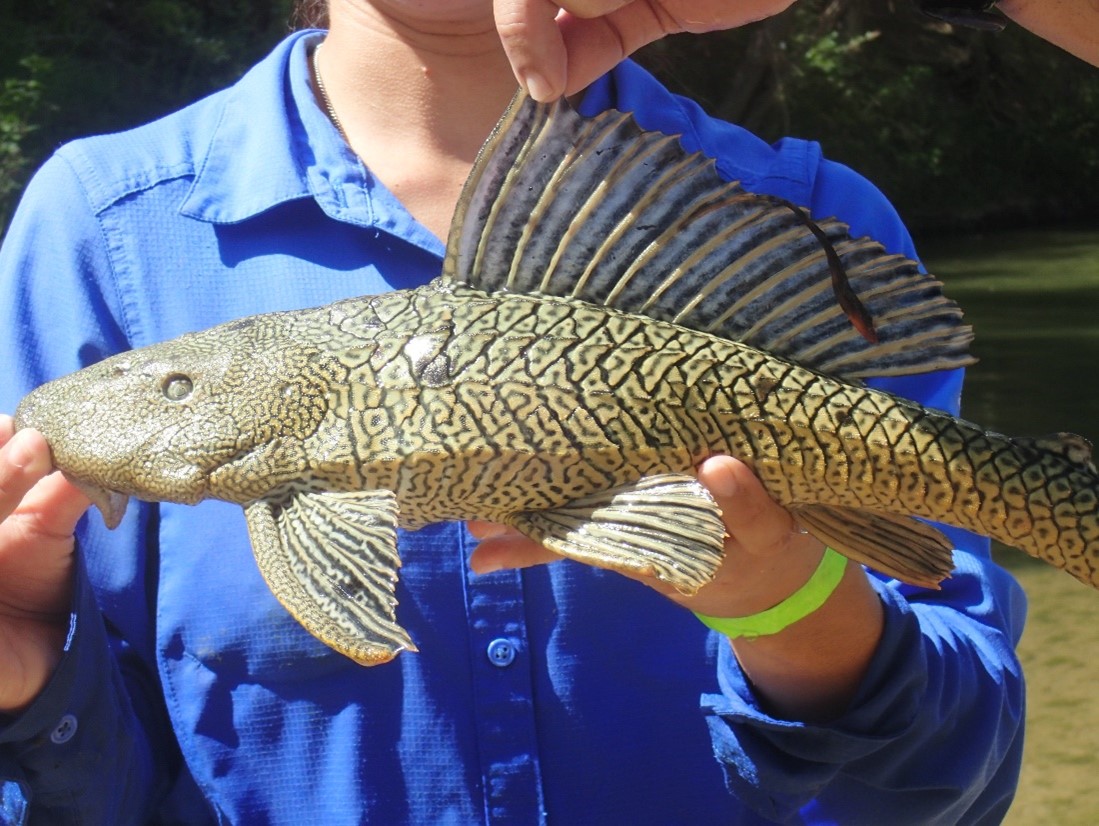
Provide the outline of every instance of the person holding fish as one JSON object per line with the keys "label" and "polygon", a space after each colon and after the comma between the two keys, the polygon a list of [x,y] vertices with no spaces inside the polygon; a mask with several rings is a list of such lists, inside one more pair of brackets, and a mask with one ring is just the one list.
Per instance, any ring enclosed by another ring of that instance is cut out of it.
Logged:
{"label": "person holding fish", "polygon": [[[754,0],[742,3],[678,2],[653,2],[649,0],[567,0],[561,3],[544,0],[497,0],[496,9],[501,38],[517,78],[536,100],[548,101],[579,90],[639,48],[668,35],[685,32],[699,33],[731,28],[770,17],[787,9],[795,0]],[[916,5],[933,16],[960,21],[975,21],[984,28],[999,29],[1007,18],[1092,65],[1099,65],[1099,7],[1088,0],[916,0]]]}
{"label": "person holding fish", "polygon": [[[1023,681],[1014,652],[1026,606],[1016,583],[991,561],[987,539],[950,529],[955,570],[937,591],[871,572],[831,551],[771,497],[748,465],[726,455],[706,458],[696,475],[722,513],[725,558],[712,581],[690,596],[640,572],[628,576],[567,560],[498,523],[440,523],[399,534],[400,565],[374,571],[418,651],[367,669],[310,635],[273,595],[254,560],[247,530],[262,518],[229,501],[143,503],[123,515],[117,490],[52,474],[51,448],[41,433],[0,420],[0,807],[10,822],[459,823],[995,822],[1009,807],[1022,757]],[[13,410],[36,386],[114,355],[245,316],[421,287],[439,274],[456,205],[479,150],[515,92],[515,81],[488,0],[329,0],[323,30],[296,31],[233,87],[134,132],[81,140],[59,150],[30,184],[0,253],[0,345],[9,360],[0,380],[0,406]],[[788,139],[773,146],[671,94],[627,60],[576,88],[550,85],[549,94],[574,90],[582,128],[613,108],[632,112],[642,129],[681,136],[686,149],[714,157],[720,178],[846,224],[897,254],[915,257],[909,234],[882,195],[856,173],[823,159],[816,144]],[[288,506],[280,512],[337,603],[357,597],[323,546],[326,520],[311,523]],[[953,368],[872,382],[925,404],[957,411],[962,370]],[[699,11],[697,29],[742,22],[785,4],[745,5],[733,15],[715,2],[663,5]],[[118,397],[113,410],[79,407],[77,414],[127,431],[136,399]],[[158,386],[162,402],[191,404],[197,378],[171,371]],[[422,336],[403,353],[432,384],[447,378]],[[274,341],[259,337],[243,373],[262,373],[276,361]],[[150,416],[138,423],[170,447],[184,433]],[[250,453],[211,434],[194,456],[227,449],[234,462]],[[270,422],[284,448],[298,438],[285,418]],[[387,528],[379,507],[361,537]],[[506,40],[510,13],[502,1],[496,11]],[[115,361],[113,376],[147,370]],[[577,225],[576,245],[601,240]],[[87,510],[91,497],[113,529]]]}

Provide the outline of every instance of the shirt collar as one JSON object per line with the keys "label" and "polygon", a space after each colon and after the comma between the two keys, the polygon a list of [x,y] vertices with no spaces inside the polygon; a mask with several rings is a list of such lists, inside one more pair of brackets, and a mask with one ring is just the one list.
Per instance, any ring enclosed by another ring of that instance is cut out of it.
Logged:
{"label": "shirt collar", "polygon": [[403,206],[362,164],[316,101],[310,81],[310,53],[324,33],[306,30],[290,35],[276,49],[225,92],[224,108],[180,211],[184,215],[213,223],[240,223],[288,201],[310,197],[334,220],[384,231],[441,254],[442,242],[413,218]]}

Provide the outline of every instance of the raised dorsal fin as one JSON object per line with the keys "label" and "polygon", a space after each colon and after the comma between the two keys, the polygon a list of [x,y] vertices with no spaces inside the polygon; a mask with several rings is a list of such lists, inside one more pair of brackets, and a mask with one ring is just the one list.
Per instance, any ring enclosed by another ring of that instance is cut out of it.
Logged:
{"label": "raised dorsal fin", "polygon": [[[751,193],[719,176],[711,159],[684,151],[676,137],[642,130],[630,115],[611,111],[590,118],[579,115],[564,101],[544,106],[519,93],[479,154],[462,194],[448,241],[442,279],[488,292],[505,291],[570,298],[667,321],[745,343],[824,371],[851,378],[924,372],[972,363],[966,347],[972,336],[957,306],[942,295],[940,283],[902,256],[888,255],[872,239],[851,239],[844,224],[830,219],[811,226],[785,201]],[[834,251],[856,296],[872,318],[878,341],[871,343],[853,325],[834,292],[824,238]]]}

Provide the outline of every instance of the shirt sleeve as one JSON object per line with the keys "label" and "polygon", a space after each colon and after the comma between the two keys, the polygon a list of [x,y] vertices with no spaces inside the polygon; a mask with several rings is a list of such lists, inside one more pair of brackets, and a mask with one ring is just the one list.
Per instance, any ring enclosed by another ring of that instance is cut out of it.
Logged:
{"label": "shirt sleeve", "polygon": [[[987,538],[940,526],[955,543],[956,570],[937,592],[871,576],[885,609],[885,633],[855,701],[842,717],[823,726],[776,719],[762,710],[728,645],[721,648],[718,693],[702,700],[716,754],[723,767],[730,792],[764,818],[785,821],[799,814],[808,822],[879,823],[942,823],[999,822],[1011,802],[1020,768],[1024,711],[1024,682],[1014,650],[1025,618],[1025,599],[1015,580],[992,561]],[[810,207],[814,215],[837,215],[851,225],[853,235],[871,235],[892,251],[916,257],[911,238],[889,203],[875,187],[845,167],[809,155],[815,178]],[[876,386],[958,414],[962,370],[876,382]]]}
{"label": "shirt sleeve", "polygon": [[[143,823],[179,766],[178,749],[171,736],[152,661],[120,634],[118,625],[101,614],[82,554],[77,553],[69,639],[60,663],[49,685],[23,714],[0,721],[0,804],[15,823]],[[127,347],[118,306],[106,288],[111,270],[107,241],[76,177],[62,157],[55,156],[38,172],[25,194],[0,250],[0,351],[5,355],[5,370],[0,372],[0,409],[11,413],[24,394],[38,384]],[[141,547],[147,520],[137,508],[118,530],[130,534],[119,547]],[[78,537],[98,515],[84,518]],[[135,604],[128,609],[140,616],[147,610]]]}
{"label": "shirt sleeve", "polygon": [[61,661],[49,684],[27,710],[0,727],[0,781],[16,806],[17,824],[67,824],[71,823],[120,824],[145,822],[139,813],[147,811],[150,792],[156,792],[159,786],[150,743],[134,710],[121,669],[110,655],[111,645],[84,568],[81,564],[75,583],[69,633]]}

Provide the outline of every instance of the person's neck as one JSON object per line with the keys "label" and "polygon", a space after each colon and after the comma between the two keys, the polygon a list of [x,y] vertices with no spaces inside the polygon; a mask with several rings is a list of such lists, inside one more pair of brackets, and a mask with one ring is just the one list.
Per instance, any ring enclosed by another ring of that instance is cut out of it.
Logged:
{"label": "person's neck", "polygon": [[380,3],[331,3],[331,27],[318,62],[325,89],[351,147],[378,178],[397,195],[416,218],[444,239],[460,189],[478,150],[515,91],[516,84],[503,53],[491,18],[454,21],[404,19],[382,12]]}

